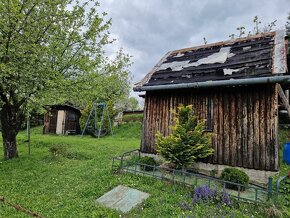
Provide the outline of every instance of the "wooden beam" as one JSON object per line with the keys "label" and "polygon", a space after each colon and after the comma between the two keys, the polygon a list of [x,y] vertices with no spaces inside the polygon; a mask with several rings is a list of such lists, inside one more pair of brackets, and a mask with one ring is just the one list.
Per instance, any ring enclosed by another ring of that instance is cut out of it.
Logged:
{"label": "wooden beam", "polygon": [[287,89],[286,91],[285,89],[285,94],[288,101],[289,101],[289,89]]}
{"label": "wooden beam", "polygon": [[282,102],[288,113],[289,118],[290,116],[290,109],[289,100],[286,96],[280,84],[277,84],[278,90],[278,94],[282,101]]}

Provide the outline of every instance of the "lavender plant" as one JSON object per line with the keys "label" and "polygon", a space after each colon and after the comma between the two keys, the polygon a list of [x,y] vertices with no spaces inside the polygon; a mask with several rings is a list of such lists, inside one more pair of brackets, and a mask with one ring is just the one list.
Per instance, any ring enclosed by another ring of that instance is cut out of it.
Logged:
{"label": "lavender plant", "polygon": [[231,200],[228,192],[226,191],[219,191],[215,189],[211,189],[209,186],[205,185],[206,186],[199,186],[195,188],[193,193],[190,196],[190,202],[186,201],[180,202],[180,205],[181,209],[186,210],[192,210],[196,204],[205,203],[213,204],[213,203],[217,204],[221,204],[227,206],[231,206]]}

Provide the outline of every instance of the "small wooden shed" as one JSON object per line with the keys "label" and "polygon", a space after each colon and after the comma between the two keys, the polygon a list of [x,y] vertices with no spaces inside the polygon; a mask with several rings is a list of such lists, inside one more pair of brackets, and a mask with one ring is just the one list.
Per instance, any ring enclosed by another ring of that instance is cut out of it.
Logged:
{"label": "small wooden shed", "polygon": [[47,112],[44,116],[44,124],[43,133],[46,134],[80,134],[80,126],[79,121],[81,114],[80,110],[77,108],[71,105],[67,104],[58,104],[60,105],[55,105],[45,106]]}
{"label": "small wooden shed", "polygon": [[267,171],[277,171],[279,167],[278,122],[278,104],[280,98],[290,114],[289,102],[282,89],[289,89],[290,77],[287,67],[287,61],[288,41],[285,37],[285,31],[276,31],[253,36],[172,51],[167,53],[145,77],[142,81],[135,85],[134,91],[146,91],[145,101],[142,140],[141,145],[141,152],[156,154],[155,141],[155,135],[158,131],[165,135],[171,134],[169,126],[173,124],[174,116],[173,112],[180,104],[187,105],[193,105],[199,119],[205,119],[207,131],[213,132],[212,145],[215,153],[204,161],[207,163]]}

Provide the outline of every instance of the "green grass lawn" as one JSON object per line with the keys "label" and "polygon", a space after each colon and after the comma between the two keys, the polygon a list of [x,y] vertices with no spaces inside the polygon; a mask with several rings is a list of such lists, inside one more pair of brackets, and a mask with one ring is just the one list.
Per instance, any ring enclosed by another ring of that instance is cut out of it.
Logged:
{"label": "green grass lawn", "polygon": [[[36,128],[32,129],[31,138],[31,155],[29,159],[27,156],[27,148],[25,132],[21,132],[18,137],[19,159],[4,161],[1,153],[0,160],[0,196],[4,196],[6,200],[47,217],[181,217],[194,212],[202,216],[208,214],[208,211],[214,210],[215,205],[201,205],[196,207],[194,211],[183,211],[178,204],[187,197],[188,189],[174,187],[168,183],[150,178],[128,174],[115,174],[111,172],[112,157],[119,155],[123,152],[139,148],[141,124],[136,122],[130,122],[115,129],[115,135],[98,139],[89,137],[45,135],[41,135],[41,128]],[[117,211],[100,206],[95,203],[95,200],[111,189],[120,184],[141,190],[150,194],[150,197],[142,204],[127,214],[123,214]],[[240,204],[238,209],[237,207],[231,209],[236,217],[251,217],[252,214],[256,217],[262,217],[265,215],[257,209],[255,205],[245,204]],[[28,217],[27,215],[14,209],[0,202],[0,217]],[[62,145],[66,147],[68,155],[59,155],[54,158],[49,150],[52,145]]]}

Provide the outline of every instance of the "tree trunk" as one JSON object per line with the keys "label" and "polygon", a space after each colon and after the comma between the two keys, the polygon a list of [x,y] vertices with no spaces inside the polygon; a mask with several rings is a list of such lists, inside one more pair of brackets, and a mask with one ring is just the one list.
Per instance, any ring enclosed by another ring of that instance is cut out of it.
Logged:
{"label": "tree trunk", "polygon": [[19,110],[19,108],[12,105],[10,105],[4,104],[1,109],[0,114],[2,129],[3,146],[4,150],[4,159],[8,159],[17,158],[18,156],[16,137],[20,128],[21,124],[22,123],[24,119],[23,112]]}

